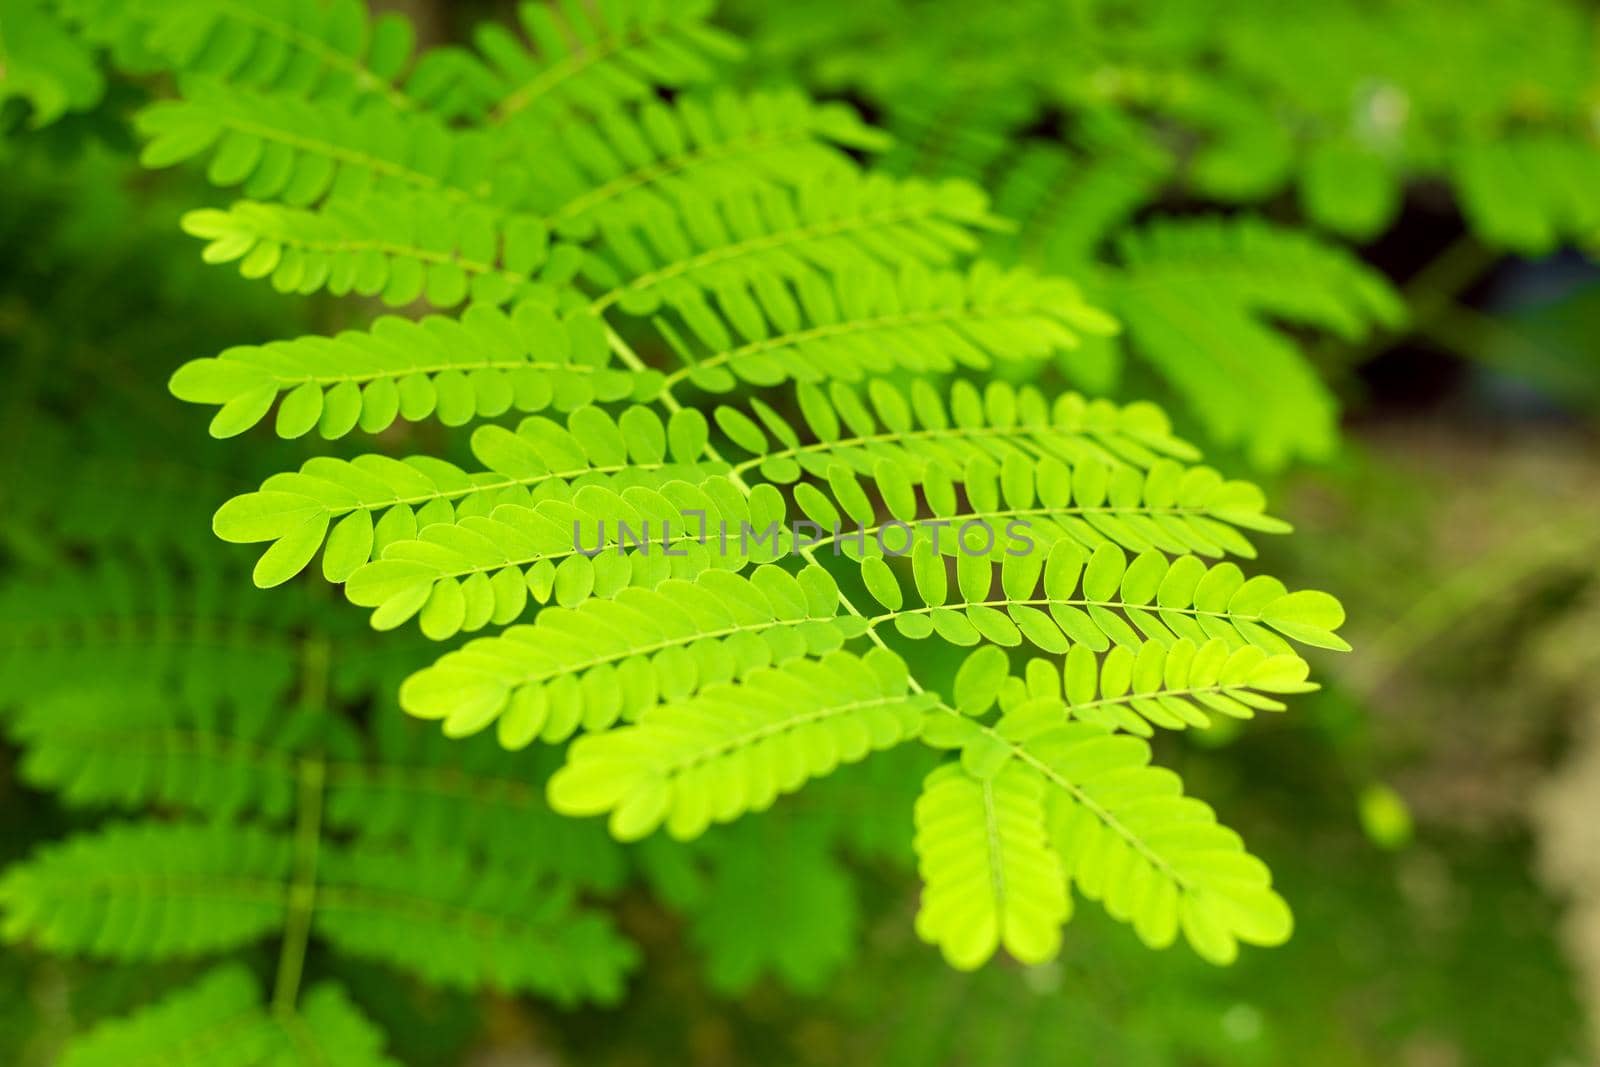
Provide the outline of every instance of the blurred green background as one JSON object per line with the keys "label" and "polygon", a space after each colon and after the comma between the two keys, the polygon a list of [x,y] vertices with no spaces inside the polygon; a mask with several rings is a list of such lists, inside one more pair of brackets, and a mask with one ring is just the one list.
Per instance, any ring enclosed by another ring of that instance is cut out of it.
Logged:
{"label": "blurred green background", "polygon": [[[1317,658],[1325,690],[1248,727],[1161,738],[1161,754],[1268,859],[1298,918],[1294,940],[1219,971],[1183,951],[1151,953],[1091,907],[1077,910],[1059,964],[956,975],[913,936],[908,755],[852,770],[781,807],[777,818],[715,831],[693,858],[643,848],[613,908],[645,958],[622,1006],[565,1011],[531,1001],[449,994],[328,954],[311,962],[351,986],[407,1064],[524,1067],[674,1063],[944,1065],[1552,1067],[1593,1063],[1600,1016],[1600,603],[1600,449],[1599,273],[1584,253],[1596,220],[1577,206],[1540,214],[1541,166],[1594,177],[1600,109],[1596,8],[1579,3],[1017,3],[735,2],[718,20],[752,41],[741,77],[849,99],[898,137],[880,165],[896,173],[977,177],[1024,227],[996,238],[996,254],[1069,272],[1118,300],[1119,235],[1156,222],[1246,211],[1346,247],[1397,291],[1407,313],[1341,336],[1266,309],[1344,407],[1337,434],[1323,446],[1227,440],[1146,359],[1126,358],[1104,384],[1115,396],[1161,398],[1222,470],[1260,479],[1297,534],[1270,543],[1266,563],[1290,585],[1333,590],[1348,607],[1353,654]],[[71,113],[36,129],[37,94],[7,100],[0,161],[0,702],[15,710],[39,661],[41,587],[101,589],[173,566],[182,574],[221,572],[247,598],[248,555],[211,541],[208,518],[218,501],[299,457],[291,442],[243,453],[204,438],[204,417],[168,397],[164,381],[183,359],[340,323],[336,301],[280,295],[203,264],[174,223],[183,208],[219,199],[193,172],[142,172],[127,118],[161,79],[106,73],[103,87],[70,89]],[[17,945],[0,954],[0,1062],[46,1065],[69,1035],[146,998],[152,968],[63,960]],[[0,753],[0,864],[94,820],[26,783],[16,732]],[[83,663],[115,680],[155,670],[146,646],[175,650],[183,633],[145,633],[136,611],[43,640],[98,634]],[[1462,143],[1498,145],[1527,134],[1558,146],[1503,182],[1462,161]],[[504,7],[442,2],[400,4],[434,40],[454,40]],[[19,37],[15,10],[0,32],[13,59],[42,56],[42,37]],[[208,643],[177,648],[179,671],[207,672]],[[1250,407],[1282,398],[1222,379]]]}

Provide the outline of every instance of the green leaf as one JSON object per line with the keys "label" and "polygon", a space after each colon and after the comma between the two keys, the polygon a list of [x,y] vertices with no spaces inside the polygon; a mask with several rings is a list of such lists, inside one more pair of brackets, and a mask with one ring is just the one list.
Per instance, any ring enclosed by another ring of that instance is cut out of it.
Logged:
{"label": "green leaf", "polygon": [[955,707],[964,714],[971,716],[981,716],[993,706],[1008,672],[1008,658],[1001,649],[986,645],[968,656],[958,671],[954,684],[953,699]]}
{"label": "green leaf", "polygon": [[862,565],[862,576],[869,592],[880,604],[891,611],[898,611],[903,605],[904,599],[900,584],[887,564],[881,558],[867,558]]}
{"label": "green leaf", "polygon": [[[909,697],[904,669],[886,652],[876,650],[861,658],[839,651],[820,659],[757,671],[741,682],[716,685],[687,700],[646,710],[634,724],[579,738],[570,749],[567,764],[550,780],[549,797],[553,808],[568,815],[611,814],[611,833],[626,841],[644,836],[664,823],[670,835],[684,840],[698,836],[713,822],[725,822],[769,804],[843,762],[857,761],[873,750],[890,746],[919,730],[925,700]],[[736,790],[714,797],[707,792],[727,775],[740,784]],[[760,771],[763,766],[782,768],[775,776]]]}
{"label": "green leaf", "polygon": [[357,510],[342,518],[333,528],[328,538],[323,557],[323,576],[330,582],[341,583],[360,566],[370,559],[374,541],[374,528],[370,510]]}
{"label": "green leaf", "polygon": [[1345,615],[1342,605],[1329,594],[1312,590],[1289,593],[1261,607],[1262,620],[1285,635],[1304,643],[1340,651],[1349,650],[1349,644],[1332,633],[1344,623]]}
{"label": "green leaf", "polygon": [[1022,964],[1039,964],[1056,957],[1061,945],[1061,927],[1072,911],[1063,875],[1047,839],[1043,799],[1044,783],[1037,773],[1014,763],[982,783],[967,776],[958,765],[945,765],[928,777],[915,807],[916,847],[925,888],[916,921],[918,936],[939,946],[950,966],[970,971],[985,963],[1001,945]]}
{"label": "green leaf", "polygon": [[303,570],[321,547],[331,522],[326,512],[319,512],[282,535],[259,559],[253,571],[253,582],[260,588],[270,588],[283,583]]}

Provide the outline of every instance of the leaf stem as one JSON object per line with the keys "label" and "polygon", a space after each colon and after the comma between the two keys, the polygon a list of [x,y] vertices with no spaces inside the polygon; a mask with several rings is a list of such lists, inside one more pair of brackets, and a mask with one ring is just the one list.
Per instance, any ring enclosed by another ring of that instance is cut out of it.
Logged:
{"label": "leaf stem", "polygon": [[[321,753],[304,756],[297,764],[297,811],[293,850],[293,873],[287,892],[287,913],[271,1008],[280,1015],[292,1015],[295,1011],[316,899],[326,765]],[[302,652],[302,701],[307,708],[321,708],[326,705],[331,648],[325,634],[307,638]]]}
{"label": "leaf stem", "polygon": [[283,940],[281,944],[272,1005],[275,1013],[294,1013],[316,900],[316,874],[320,842],[320,830],[323,793],[324,765],[320,755],[302,759],[299,765],[298,813],[294,842],[294,873],[288,892],[288,912]]}

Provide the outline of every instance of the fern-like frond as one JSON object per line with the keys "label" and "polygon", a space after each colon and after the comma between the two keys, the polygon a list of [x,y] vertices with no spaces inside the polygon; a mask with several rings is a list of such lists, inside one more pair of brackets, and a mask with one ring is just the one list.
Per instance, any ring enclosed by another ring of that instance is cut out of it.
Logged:
{"label": "fern-like frond", "polygon": [[194,709],[164,692],[93,687],[69,689],[29,701],[8,723],[8,736],[25,750],[20,773],[33,786],[54,791],[72,806],[112,805],[129,810],[160,806],[227,818],[256,811],[269,818],[284,818],[294,809],[296,753],[307,748],[330,722],[326,716],[306,711],[288,713],[264,703],[252,703],[226,715]]}
{"label": "fern-like frond", "polygon": [[1333,445],[1336,410],[1333,397],[1289,339],[1270,328],[1270,320],[1324,330],[1348,340],[1358,340],[1374,329],[1396,326],[1404,316],[1403,306],[1386,281],[1347,253],[1302,234],[1247,219],[1167,222],[1125,235],[1119,245],[1124,270],[1108,280],[1104,295],[1126,327],[1129,346],[1170,381],[1218,440],[1244,445],[1260,463],[1281,464],[1293,455],[1324,456]]}
{"label": "fern-like frond", "polygon": [[614,306],[629,315],[647,315],[669,305],[697,335],[714,296],[723,313],[749,340],[760,340],[767,332],[757,304],[786,299],[773,290],[774,284],[788,282],[797,287],[800,299],[829,299],[815,294],[823,277],[919,263],[935,267],[952,265],[977,247],[971,228],[995,225],[978,188],[954,180],[936,185],[840,171],[808,180],[795,191],[768,188],[715,200],[685,196],[673,212],[644,210],[628,222],[603,228],[601,249],[585,257],[583,278],[601,291],[591,305],[598,312]]}
{"label": "fern-like frond", "polygon": [[1285,706],[1276,696],[1312,691],[1317,687],[1305,680],[1310,667],[1294,653],[1264,651],[1259,645],[1235,644],[1217,636],[1198,644],[1186,636],[1168,645],[1154,640],[1134,648],[1118,645],[1100,658],[1085,644],[1069,649],[1059,668],[1049,660],[1030,660],[1025,685],[1018,679],[1008,683],[999,700],[1013,725],[1025,723],[1060,724],[1071,718],[1148,737],[1156,726],[1167,729],[1210,728],[1218,715],[1236,719],[1251,719],[1257,711],[1282,711]]}
{"label": "fern-like frond", "polygon": [[[1059,866],[1035,868],[1042,884],[1052,872],[1089,899],[1100,901],[1112,917],[1131,924],[1142,941],[1155,949],[1170,945],[1181,932],[1197,953],[1216,964],[1230,963],[1240,942],[1273,946],[1287,939],[1292,924],[1288,908],[1272,888],[1267,867],[1245,851],[1238,835],[1219,825],[1208,805],[1183,795],[1176,774],[1149,766],[1150,750],[1146,742],[1089,722],[1062,722],[1058,717],[1039,714],[1036,700],[1013,707],[993,728],[965,716],[984,713],[1003,681],[986,668],[985,691],[960,712],[950,709],[928,721],[923,738],[934,745],[963,748],[961,762],[947,773],[986,783],[1005,773],[1026,775],[1042,785],[1050,847]],[[962,964],[972,968],[984,962],[996,941],[975,938]],[[935,922],[923,932],[949,949],[957,930]],[[1021,944],[1031,949],[1044,934],[1033,928]],[[1003,656],[990,662],[1003,675]]]}
{"label": "fern-like frond", "polygon": [[290,94],[262,94],[205,81],[186,83],[184,97],[155,104],[138,117],[138,129],[148,141],[142,158],[147,166],[162,167],[209,154],[208,179],[222,187],[242,186],[244,197],[302,207],[321,202],[419,193],[411,210],[459,210],[466,205],[484,214],[473,225],[529,228],[536,222],[572,241],[590,241],[600,222],[631,219],[644,210],[673,209],[678,197],[688,195],[714,199],[772,185],[791,185],[830,171],[854,166],[834,145],[855,148],[879,147],[883,139],[842,104],[816,104],[792,91],[686,97],[669,106],[652,100],[635,109],[608,112],[595,125],[571,123],[554,128],[536,151],[538,168],[495,158],[496,139],[485,130],[455,130],[433,115],[402,111],[372,99],[349,106],[309,101]]}
{"label": "fern-like frond", "polygon": [[990,595],[993,570],[985,555],[957,554],[957,596],[951,598],[944,567],[926,541],[913,556],[915,591],[920,607],[904,607],[905,593],[893,572],[879,559],[867,559],[862,565],[868,591],[889,610],[873,624],[893,623],[903,635],[918,639],[934,634],[956,645],[975,645],[982,639],[1004,646],[1032,645],[1058,655],[1076,644],[1098,653],[1121,647],[1123,654],[1140,651],[1147,641],[1168,649],[1185,639],[1197,645],[1218,637],[1231,649],[1249,643],[1275,654],[1291,649],[1280,633],[1309,644],[1343,650],[1349,647],[1333,632],[1344,620],[1334,599],[1314,590],[1289,594],[1278,580],[1263,575],[1247,580],[1231,562],[1208,567],[1194,555],[1169,559],[1154,549],[1140,553],[1131,563],[1119,547],[1107,542],[1089,553],[1073,542],[1061,541],[1049,550],[1009,555],[1001,569],[1002,594]]}
{"label": "fern-like frond", "polygon": [[408,679],[401,691],[401,705],[413,715],[442,720],[445,734],[462,737],[497,721],[500,743],[518,749],[535,739],[560,743],[578,730],[604,730],[620,720],[630,722],[658,703],[684,700],[709,685],[740,679],[768,666],[831,652],[865,631],[862,619],[839,615],[838,588],[821,566],[808,566],[796,576],[770,565],[758,567],[747,577],[720,570],[707,571],[692,581],[670,579],[651,590],[626,588],[612,600],[590,599],[571,609],[551,608],[540,613],[534,624],[514,627],[495,637],[475,641]]}
{"label": "fern-like frond", "polygon": [[7,912],[1,929],[8,940],[30,940],[54,952],[111,959],[148,960],[191,957],[242,947],[283,928],[291,909],[311,908],[311,929],[319,938],[350,955],[384,962],[445,986],[539,992],[559,1000],[614,999],[636,955],[602,918],[576,908],[571,888],[523,862],[476,862],[465,852],[324,844],[319,851],[314,895],[303,895],[303,883],[292,881],[293,846],[289,835],[240,824],[209,825],[137,823],[118,825],[47,848],[0,879],[0,902]]}
{"label": "fern-like frond", "polygon": [[203,209],[187,213],[182,222],[187,233],[209,242],[202,255],[212,263],[235,262],[245,278],[268,278],[279,291],[306,294],[325,290],[335,295],[376,296],[392,308],[423,300],[437,308],[453,308],[468,300],[497,306],[518,298],[548,294],[552,285],[565,285],[578,265],[578,250],[558,245],[552,252],[545,224],[530,216],[505,216],[473,203],[459,204],[432,193],[339,199],[313,211],[246,199],[225,210]]}
{"label": "fern-like frond", "polygon": [[129,1017],[102,1023],[70,1045],[60,1061],[61,1067],[140,1067],[159,1064],[192,1064],[198,1067],[230,1067],[268,1063],[285,1067],[319,1067],[330,1063],[345,1067],[398,1067],[384,1052],[384,1037],[359,1011],[342,988],[329,982],[311,989],[292,1012],[269,1010],[255,977],[241,965],[219,968]]}
{"label": "fern-like frond", "polygon": [[674,838],[693,838],[715,822],[729,822],[747,812],[766,808],[778,797],[851,762],[917,734],[930,697],[911,693],[905,665],[889,652],[877,648],[860,658],[844,651],[754,672],[742,681],[716,684],[685,700],[648,708],[636,723],[581,737],[570,748],[568,763],[550,781],[550,800],[556,810],[572,815],[609,814],[612,833],[623,841],[644,837],[663,824]]}
{"label": "fern-like frond", "polygon": [[162,556],[97,555],[86,567],[36,575],[0,586],[0,702],[10,703],[53,690],[64,680],[92,679],[100,688],[126,684],[143,691],[160,682],[197,706],[279,706],[293,685],[307,601],[299,598],[241,600],[231,592],[238,577],[232,570],[198,564],[186,572]]}
{"label": "fern-like frond", "polygon": [[511,411],[572,410],[596,401],[613,401],[652,391],[661,376],[612,368],[602,326],[581,310],[561,316],[534,304],[521,304],[510,314],[475,305],[457,320],[433,315],[418,322],[392,317],[379,318],[370,329],[227,349],[221,355],[187,362],[173,376],[170,389],[182,400],[221,407],[211,424],[213,436],[230,437],[251,428],[277,407],[275,428],[281,437],[299,437],[314,429],[329,440],[357,430],[378,434],[400,417],[412,421],[435,417],[450,426]]}
{"label": "fern-like frond", "polygon": [[[212,524],[219,538],[239,543],[290,543],[256,582],[266,585],[291,577],[325,546],[322,573],[330,581],[339,583],[394,542],[414,539],[423,527],[489,515],[502,504],[529,507],[545,499],[570,500],[575,490],[592,484],[618,491],[634,486],[656,487],[674,480],[699,481],[716,473],[721,465],[697,459],[702,451],[686,445],[683,423],[704,417],[682,412],[665,426],[650,407],[630,407],[615,421],[599,407],[584,406],[571,413],[565,427],[540,415],[523,420],[515,432],[499,426],[480,426],[471,437],[471,449],[486,470],[470,472],[425,454],[400,460],[371,453],[348,461],[316,456],[297,471],[273,475],[257,491],[232,498],[219,509]],[[314,543],[306,534],[307,530],[323,532]]]}
{"label": "fern-like frond", "polygon": [[206,77],[250,89],[286,93],[314,100],[341,101],[379,96],[398,108],[415,106],[398,84],[411,59],[415,30],[405,17],[392,11],[373,17],[359,0],[58,0],[90,40],[106,43],[128,56],[133,64]]}
{"label": "fern-like frond", "polygon": [[916,844],[924,890],[916,924],[919,937],[939,945],[951,966],[969,970],[988,960],[1001,945],[1018,961],[1031,964],[1052,959],[1059,950],[1062,924],[1070,917],[1071,906],[1059,860],[1051,850],[1047,833],[1043,779],[1015,762],[991,777],[979,781],[954,764],[944,765],[927,778],[915,808]]}
{"label": "fern-like frond", "polygon": [[617,0],[595,10],[564,3],[559,9],[529,1],[517,8],[522,27],[533,46],[531,50],[507,29],[494,24],[482,25],[474,40],[485,61],[482,75],[472,79],[485,95],[481,102],[489,123],[537,127],[574,110],[591,114],[647,97],[658,87],[678,89],[712,80],[719,64],[735,57],[743,50],[739,43],[708,24],[711,0],[666,3],[661,0]]}
{"label": "fern-like frond", "polygon": [[[1112,408],[1062,396],[1052,408],[1034,390],[995,385],[984,396],[957,382],[948,404],[923,386],[908,394],[874,381],[866,401],[837,384],[828,394],[802,387],[798,399],[814,443],[801,443],[800,430],[757,401],[759,424],[731,407],[719,410],[715,420],[735,446],[754,455],[733,472],[752,469],[781,484],[809,472],[842,487],[854,476],[834,469],[840,462],[870,477],[898,520],[916,500],[910,484],[918,481],[937,514],[951,515],[952,481],[970,481],[977,501],[996,496],[996,478],[1020,516],[1094,546],[1109,538],[1137,552],[1153,545],[1175,552],[1254,554],[1233,528],[1284,529],[1261,514],[1260,494],[1244,483],[1223,481],[1207,468],[1182,469],[1159,454],[1192,455],[1148,407]],[[565,485],[648,486],[711,474],[721,465],[693,461],[703,448],[704,430],[693,412],[678,413],[666,427],[645,409],[629,410],[616,422],[588,407],[573,413],[566,431],[544,418],[526,420],[516,435],[494,426],[477,430],[472,449],[489,470],[470,475],[440,460],[363,456],[352,462],[318,458],[223,506],[214,527],[227,541],[274,541],[257,574],[258,583],[271,584],[296,574],[327,540],[335,550],[324,558],[324,573],[337,582],[392,543],[416,538],[424,526],[486,516],[498,505],[524,505],[570,497]],[[174,378],[174,389],[189,399],[255,398],[267,388],[289,388],[307,407],[277,421],[286,432],[307,432],[319,388],[327,389],[317,421],[352,399],[362,405],[357,424],[375,430],[401,403],[393,377],[370,380],[357,396],[354,382],[290,377],[258,368],[273,345],[263,350],[243,349],[188,365]],[[442,357],[458,328],[437,318],[424,329],[388,319],[375,330],[399,344],[426,337]],[[508,372],[480,367],[468,372],[472,401],[435,389],[454,404],[446,421],[460,421],[488,390],[473,374],[532,374],[522,355],[507,355]],[[503,316],[477,308],[464,321],[474,336],[493,343],[505,326]],[[800,498],[810,516],[829,526],[835,517],[817,495]],[[335,359],[329,343],[282,342]],[[584,394],[524,398],[525,407],[545,398],[561,407]],[[416,379],[399,378],[408,395],[424,389]],[[327,432],[343,430],[349,417],[336,414]],[[527,310],[557,340],[549,317]],[[347,334],[340,341],[370,343],[369,335]],[[422,418],[423,403],[397,413]],[[1015,504],[1033,493],[1037,481],[1037,503]],[[603,484],[584,475],[610,475]],[[1129,464],[1150,465],[1143,475]]]}
{"label": "fern-like frond", "polygon": [[862,392],[836,381],[826,389],[802,384],[794,393],[800,419],[787,418],[762,401],[751,402],[754,418],[735,407],[717,408],[714,419],[733,447],[750,458],[734,463],[737,474],[754,470],[772,483],[789,484],[807,475],[824,479],[837,463],[859,476],[871,476],[891,466],[904,472],[912,482],[921,482],[933,466],[951,473],[965,471],[974,457],[987,457],[1003,465],[1015,455],[1040,460],[1051,458],[1073,467],[1086,462],[1153,469],[1161,459],[1192,460],[1198,455],[1191,445],[1172,435],[1166,416],[1152,405],[1139,403],[1122,406],[1068,392],[1049,400],[1037,387],[993,381],[982,390],[962,378],[951,383],[947,399],[925,380],[914,380],[907,388],[874,378]]}
{"label": "fern-like frond", "polygon": [[647,99],[635,108],[607,110],[591,122],[568,122],[553,128],[540,152],[541,166],[533,173],[525,204],[566,240],[589,241],[603,228],[653,210],[675,210],[679,199],[686,196],[718,200],[757,188],[794,185],[822,173],[854,167],[840,149],[870,150],[882,147],[885,138],[844,104],[818,104],[793,91],[757,91],[742,95],[725,89],[714,94],[688,94],[669,104]]}
{"label": "fern-like frond", "polygon": [[486,856],[516,856],[528,870],[552,873],[583,887],[614,889],[622,874],[622,855],[598,828],[555,816],[544,802],[542,785],[553,765],[532,766],[492,742],[455,744],[397,715],[380,716],[365,740],[342,718],[322,709],[294,710],[254,703],[222,710],[193,705],[171,692],[146,689],[134,684],[115,689],[70,684],[31,699],[7,721],[7,736],[23,749],[20,776],[32,786],[53,791],[64,804],[77,808],[160,809],[225,820],[249,815],[281,826],[294,815],[304,759],[313,758],[323,765],[322,823],[330,831],[375,846],[401,842],[412,848],[467,849]]}
{"label": "fern-like frond", "polygon": [[724,477],[714,477],[697,484],[673,480],[653,489],[638,485],[619,491],[596,484],[579,488],[569,500],[548,499],[533,506],[501,505],[488,515],[422,528],[414,539],[391,543],[380,557],[352,572],[344,590],[353,604],[374,609],[371,623],[380,630],[395,627],[417,614],[424,634],[435,639],[515,620],[531,600],[571,606],[593,595],[607,598],[631,586],[653,586],[669,577],[691,577],[712,567],[738,571],[751,562],[766,562],[779,556],[788,544],[782,497],[771,486],[759,486],[747,494]]}
{"label": "fern-like frond", "polygon": [[26,863],[10,867],[0,879],[0,903],[6,910],[2,930],[7,941],[29,940],[54,953],[126,960],[188,958],[235,949],[282,929],[288,910],[292,849],[289,837],[239,825],[168,825],[154,822],[119,824],[44,847]]}
{"label": "fern-like frond", "polygon": [[265,94],[207,81],[186,82],[182,98],[156,103],[139,115],[136,128],[147,140],[141,158],[146,167],[164,167],[208,155],[207,178],[220,187],[241,186],[244,197],[303,207],[329,199],[353,199],[374,194],[434,193],[443,204],[451,201],[503,205],[514,199],[524,183],[518,170],[493,161],[491,138],[479,131],[456,131],[431,115],[400,111],[374,99],[350,105],[307,100],[295,94]]}
{"label": "fern-like frond", "polygon": [[[918,483],[888,463],[878,464],[869,479],[861,479],[839,462],[824,473],[830,496],[806,482],[794,492],[800,511],[825,530],[840,530],[831,540],[852,558],[911,553],[923,541],[944,555],[978,556],[997,562],[1047,549],[1059,540],[1072,540],[1091,549],[1109,543],[1141,551],[1254,557],[1255,549],[1237,528],[1284,533],[1287,525],[1264,514],[1261,492],[1248,483],[1226,482],[1209,467],[1184,468],[1170,461],[1157,461],[1147,473],[1129,465],[1110,466],[1092,457],[1071,468],[1050,456],[1036,462],[1017,452],[1000,464],[976,454],[954,472],[939,464],[929,464]],[[879,521],[862,481],[883,495],[891,518]],[[867,537],[841,531],[841,513],[865,529]]]}
{"label": "fern-like frond", "polygon": [[966,273],[928,270],[913,260],[894,271],[847,271],[828,280],[799,275],[793,292],[766,274],[752,277],[749,290],[718,291],[716,305],[694,301],[678,307],[688,337],[677,339],[686,367],[668,376],[668,385],[682,378],[707,392],[728,392],[742,382],[765,387],[788,380],[811,383],[833,380],[852,382],[899,369],[930,373],[989,369],[997,362],[1037,360],[1080,344],[1080,334],[1110,333],[1113,323],[1085,303],[1076,287],[1060,278],[1041,278],[1021,271],[1005,272],[983,262]]}
{"label": "fern-like frond", "polygon": [[1325,330],[1349,341],[1360,341],[1373,326],[1396,326],[1405,311],[1391,287],[1375,272],[1344,250],[1301,233],[1246,216],[1240,220],[1208,219],[1152,225],[1127,235],[1119,244],[1119,261],[1145,285],[1188,278],[1207,281],[1217,294],[1281,321]]}
{"label": "fern-like frond", "polygon": [[1272,889],[1267,866],[1245,851],[1237,834],[1218,824],[1209,806],[1181,794],[1179,781],[1172,773],[1149,766],[1149,747],[1137,738],[1113,736],[1094,726],[1069,724],[1019,742],[1019,758],[1043,777],[1054,801],[1050,815],[1052,842],[1072,885],[1087,898],[1100,901],[1112,917],[1131,924],[1144,943],[1158,949],[1172,943],[1179,931],[1199,955],[1217,964],[1232,962],[1239,942],[1273,946],[1286,940],[1293,925],[1288,907]]}

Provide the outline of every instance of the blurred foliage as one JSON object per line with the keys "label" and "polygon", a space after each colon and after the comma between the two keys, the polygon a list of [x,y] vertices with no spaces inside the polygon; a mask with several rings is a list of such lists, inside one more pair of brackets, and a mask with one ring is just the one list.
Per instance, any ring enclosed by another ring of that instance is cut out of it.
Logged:
{"label": "blurred foliage", "polygon": [[1592,240],[1599,210],[1581,191],[1593,178],[1597,95],[1593,9],[1577,0],[1541,3],[1534,18],[1521,0],[1489,0],[1464,11],[1402,0],[1326,0],[1310,5],[1278,0],[1092,0],[1009,4],[974,19],[970,7],[953,0],[860,0],[775,10],[756,0],[732,6],[754,35],[758,71],[780,71],[827,90],[858,92],[883,109],[902,144],[890,158],[909,171],[1002,174],[1049,130],[1077,149],[1076,132],[1112,130],[1150,153],[1145,165],[1196,199],[1226,203],[1257,203],[1291,187],[1309,220],[1344,236],[1370,240],[1397,221],[1407,183],[1444,177],[1452,182],[1473,226],[1485,240],[1529,255],[1550,252],[1564,239]]}
{"label": "blurred foliage", "polygon": [[[529,999],[447,992],[337,951],[312,951],[307,978],[342,982],[408,1064],[868,1063],[991,1066],[1054,1061],[1138,1067],[1577,1065],[1592,1060],[1585,1032],[1600,1016],[1594,825],[1595,510],[1593,328],[1600,286],[1579,259],[1527,267],[1498,258],[1591,244],[1595,231],[1596,18],[1580,3],[1495,0],[1461,11],[1406,4],[1116,0],[974,8],[957,2],[744,3],[724,16],[755,43],[746,76],[854,98],[899,136],[882,160],[894,172],[981,179],[1020,226],[990,239],[995,256],[1070,272],[1127,321],[1130,362],[1094,347],[1066,356],[1069,377],[1130,395],[1167,387],[1188,399],[1199,431],[1270,467],[1310,455],[1330,465],[1290,480],[1298,537],[1274,549],[1277,572],[1335,590],[1352,606],[1352,655],[1330,690],[1271,727],[1166,745],[1184,775],[1262,845],[1298,915],[1295,940],[1219,973],[1177,953],[1148,954],[1126,930],[1080,908],[1059,964],[952,975],[914,937],[907,768],[867,764],[782,805],[773,819],[716,830],[691,850],[647,843],[602,888],[622,930],[644,953],[624,1008],[559,1011]],[[0,359],[8,373],[0,418],[0,586],[81,581],[105,560],[182,589],[210,569],[243,590],[240,560],[208,536],[211,503],[299,460],[292,443],[246,455],[201,442],[200,419],[170,403],[161,382],[181,360],[338,321],[327,301],[282,296],[201,264],[175,226],[180,209],[215,196],[184,176],[139,173],[124,119],[143,83],[105,79],[94,51],[42,0],[0,0],[5,196],[0,198]],[[89,964],[11,949],[0,957],[0,1062],[50,1064],[66,1039],[201,974],[196,968]],[[0,768],[0,861],[95,823],[39,791],[18,748]],[[202,679],[267,669],[202,647],[173,660],[97,649],[57,673],[62,691],[117,662],[125,683],[194,693]],[[338,712],[363,740],[392,708],[393,668],[377,657],[349,685]],[[1387,246],[1415,235],[1477,253],[1460,273],[1430,273]],[[1238,420],[1276,401],[1272,434],[1247,439]],[[1185,299],[1162,319],[1138,301],[1159,285]],[[1263,297],[1261,277],[1304,279],[1301,295]],[[1426,408],[1385,407],[1431,374]],[[1334,396],[1364,413],[1342,434]],[[1194,363],[1162,347],[1175,327]],[[252,951],[246,964],[270,975],[273,959]]]}

